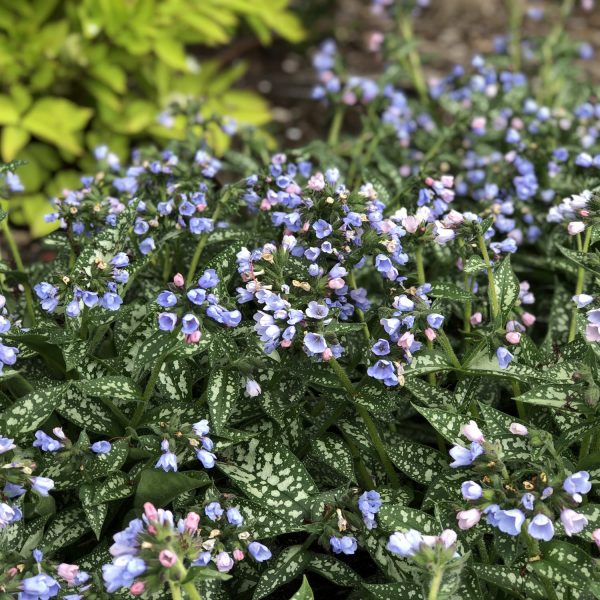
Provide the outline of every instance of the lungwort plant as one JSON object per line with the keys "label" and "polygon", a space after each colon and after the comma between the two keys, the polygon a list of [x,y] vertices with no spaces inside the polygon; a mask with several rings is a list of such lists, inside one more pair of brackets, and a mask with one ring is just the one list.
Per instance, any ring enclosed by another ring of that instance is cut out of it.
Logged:
{"label": "lungwort plant", "polygon": [[[600,599],[600,506],[597,486],[600,481],[600,281],[599,103],[575,70],[561,72],[567,91],[548,97],[536,69],[549,66],[544,51],[556,52],[558,66],[573,49],[565,37],[544,50],[544,40],[500,47],[497,55],[481,58],[424,88],[407,14],[399,12],[405,47],[381,33],[374,38],[393,66],[377,81],[344,73],[334,42],[326,42],[313,57],[319,80],[314,95],[333,112],[329,141],[270,156],[247,136],[216,120],[236,148],[217,159],[208,130],[160,148],[139,147],[126,165],[107,146],[95,149],[96,172],[56,197],[46,219],[59,229],[43,241],[54,260],[24,265],[3,212],[0,222],[7,252],[1,268],[0,325],[0,595],[24,599],[130,597],[220,600],[230,598],[519,599]],[[22,189],[17,162],[2,167],[3,193],[9,208]],[[365,125],[351,141],[343,133],[343,120],[351,110]],[[399,87],[409,78],[419,99]]]}

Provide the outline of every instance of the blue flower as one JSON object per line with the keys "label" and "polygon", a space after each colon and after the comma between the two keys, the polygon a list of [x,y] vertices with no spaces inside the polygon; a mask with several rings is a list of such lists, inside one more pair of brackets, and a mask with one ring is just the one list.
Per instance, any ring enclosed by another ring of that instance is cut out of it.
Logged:
{"label": "blue flower", "polygon": [[220,504],[217,502],[210,502],[205,508],[205,513],[207,517],[213,521],[216,521],[223,515],[224,511]]}
{"label": "blue flower", "polygon": [[215,269],[207,269],[199,279],[198,284],[200,288],[207,289],[213,288],[217,286],[219,282],[219,278],[216,273]]}
{"label": "blue flower", "polygon": [[592,486],[589,480],[590,474],[586,471],[579,471],[568,476],[563,483],[563,490],[570,494],[585,494],[589,492]]}
{"label": "blue flower", "polygon": [[315,319],[323,319],[329,314],[329,310],[325,304],[320,304],[315,301],[310,301],[305,312],[308,317]]}
{"label": "blue flower", "polygon": [[113,266],[117,268],[121,268],[125,267],[129,265],[129,259],[128,255],[124,252],[119,252],[110,261]]}
{"label": "blue flower", "polygon": [[114,311],[118,310],[122,304],[124,302],[119,295],[115,293],[108,292],[103,295],[100,301],[100,306],[107,310]]}
{"label": "blue flower", "polygon": [[42,496],[47,497],[50,490],[54,488],[54,482],[52,479],[45,477],[37,476],[31,478],[31,483],[32,489]]}
{"label": "blue flower", "polygon": [[461,486],[461,492],[464,499],[469,500],[475,500],[479,499],[482,495],[483,491],[482,487],[474,481],[464,481]]}
{"label": "blue flower", "polygon": [[405,557],[412,556],[417,551],[418,551],[423,540],[421,533],[413,529],[411,529],[405,533],[396,532],[390,535],[386,548],[391,552],[400,556]]}
{"label": "blue flower", "polygon": [[172,471],[176,472],[178,467],[177,466],[177,458],[175,454],[171,452],[168,440],[163,440],[161,443],[161,448],[163,453],[156,463],[154,468],[162,468],[165,472]]}
{"label": "blue flower", "polygon": [[177,297],[171,291],[165,290],[159,294],[156,301],[161,307],[165,308],[169,308],[177,304]]}
{"label": "blue flower", "polygon": [[204,467],[205,468],[209,469],[214,467],[216,463],[216,455],[212,453],[205,449],[196,449],[196,455]]}
{"label": "blue flower", "polygon": [[36,440],[31,444],[35,447],[39,447],[42,451],[49,452],[55,452],[59,450],[63,447],[63,444],[59,441],[49,436],[44,432],[40,430],[35,432],[35,436]]}
{"label": "blue flower", "polygon": [[184,315],[182,319],[182,332],[187,335],[193,333],[199,329],[200,324],[198,318],[194,315],[190,313]]}
{"label": "blue flower", "polygon": [[390,354],[390,347],[389,343],[386,339],[380,338],[372,347],[371,349],[374,354],[378,356],[384,356]]}
{"label": "blue flower", "polygon": [[203,567],[208,565],[210,563],[211,559],[211,552],[207,551],[203,552],[202,551],[194,561],[191,562],[192,566],[199,566]]}
{"label": "blue flower", "polygon": [[111,443],[105,440],[101,441],[97,441],[90,446],[90,450],[97,454],[102,454],[110,452],[112,447]]}
{"label": "blue flower", "polygon": [[514,536],[520,535],[521,527],[525,520],[525,516],[520,509],[510,509],[508,510],[500,510],[496,512],[495,517],[498,529],[504,533]]}
{"label": "blue flower", "polygon": [[248,550],[253,557],[257,562],[262,562],[267,560],[271,558],[272,554],[270,550],[265,546],[259,542],[253,541],[248,546]]}
{"label": "blue flower", "polygon": [[129,588],[133,583],[135,578],[142,574],[146,571],[146,564],[141,558],[128,554],[124,554],[113,559],[112,563],[103,565],[102,569],[104,582],[107,592],[112,593],[123,587]]}
{"label": "blue flower", "polygon": [[141,241],[139,245],[139,250],[143,255],[147,255],[154,251],[156,247],[155,243],[153,238],[149,237]]}
{"label": "blue flower", "polygon": [[81,308],[79,300],[74,299],[65,307],[65,313],[68,317],[72,318],[76,318],[81,313]]}
{"label": "blue flower", "polygon": [[204,289],[194,288],[187,291],[187,297],[192,303],[196,305],[200,305],[204,303],[206,299],[207,294]]}
{"label": "blue flower", "polygon": [[521,499],[521,503],[524,507],[525,509],[529,510],[533,510],[534,507],[535,497],[533,494],[529,493],[524,493]]}
{"label": "blue flower", "polygon": [[327,344],[324,337],[322,335],[314,333],[306,333],[304,339],[304,344],[309,351],[313,353],[318,354],[324,352],[327,347]]}
{"label": "blue flower", "polygon": [[527,530],[530,536],[537,540],[549,541],[554,537],[554,526],[551,520],[545,514],[538,513],[533,517],[528,526]]}
{"label": "blue flower", "polygon": [[212,232],[214,228],[212,219],[208,218],[200,217],[195,217],[190,219],[189,224],[189,228],[192,233],[198,235],[204,233],[208,233]]}
{"label": "blue flower", "polygon": [[353,555],[356,551],[357,547],[357,543],[356,539],[352,536],[345,536],[341,537],[332,536],[330,539],[330,543],[332,550],[334,554],[340,554]]}
{"label": "blue flower", "polygon": [[453,468],[471,465],[476,458],[484,453],[484,449],[478,442],[472,442],[470,446],[467,448],[457,445],[450,449],[449,454],[455,460],[449,466]]}
{"label": "blue flower", "polygon": [[163,331],[173,331],[177,322],[177,314],[168,312],[163,312],[158,315],[158,321],[159,329]]}
{"label": "blue flower", "polygon": [[315,231],[317,239],[321,239],[328,236],[332,233],[333,229],[331,225],[326,221],[322,219],[318,219],[312,226]]}
{"label": "blue flower", "polygon": [[498,362],[500,368],[504,369],[510,364],[513,359],[513,355],[512,355],[507,348],[501,346],[496,350],[496,355]]}
{"label": "blue flower", "polygon": [[4,437],[0,436],[0,455],[5,453],[15,448],[17,447],[14,443],[14,439]]}
{"label": "blue flower", "polygon": [[234,507],[227,508],[227,519],[229,523],[233,525],[240,526],[244,524],[244,519],[240,512],[238,508]]}
{"label": "blue flower", "polygon": [[45,600],[57,596],[61,586],[51,577],[43,572],[39,574],[22,580],[19,585],[21,591],[18,596],[18,600]]}
{"label": "blue flower", "polygon": [[202,419],[202,420],[192,425],[193,430],[195,434],[201,437],[209,434],[210,430],[209,423],[207,419]]}
{"label": "blue flower", "polygon": [[432,314],[427,315],[427,321],[428,323],[432,328],[437,329],[442,326],[444,320],[444,316],[439,314],[434,313],[430,313]]}

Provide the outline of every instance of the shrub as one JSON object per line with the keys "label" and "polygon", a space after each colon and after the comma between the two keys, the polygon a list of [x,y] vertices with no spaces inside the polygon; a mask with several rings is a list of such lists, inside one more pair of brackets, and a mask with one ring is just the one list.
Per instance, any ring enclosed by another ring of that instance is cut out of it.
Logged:
{"label": "shrub", "polygon": [[[322,85],[314,93],[333,104],[330,141],[263,158],[265,150],[241,135],[222,159],[216,158],[207,137],[186,136],[162,148],[140,147],[125,166],[105,146],[95,150],[98,172],[55,200],[50,219],[60,228],[45,240],[54,261],[23,266],[3,213],[0,223],[15,259],[15,270],[3,262],[0,328],[2,493],[0,507],[2,592],[48,598],[65,593],[88,597],[121,594],[199,598],[321,597],[335,594],[351,598],[587,598],[597,594],[600,517],[597,497],[600,314],[597,245],[600,238],[600,197],[597,186],[599,104],[584,89],[540,103],[535,52],[519,72],[516,53],[480,58],[427,90],[427,110],[384,77],[382,82],[346,76],[330,42],[314,56]],[[343,117],[349,109],[364,117],[364,129],[351,141],[343,134]],[[3,169],[5,192],[19,192],[18,163]],[[400,59],[399,76],[415,75],[419,63]]]}
{"label": "shrub", "polygon": [[17,223],[29,222],[35,236],[49,232],[39,214],[47,211],[46,196],[60,193],[63,188],[77,185],[79,174],[93,167],[85,151],[105,143],[124,160],[128,156],[131,141],[152,138],[162,140],[183,135],[184,126],[181,118],[169,129],[157,116],[173,100],[188,97],[203,99],[201,113],[204,118],[226,115],[245,123],[264,124],[269,118],[268,106],[261,98],[249,92],[230,88],[246,69],[243,62],[225,69],[216,58],[199,62],[192,53],[196,46],[213,47],[227,43],[243,23],[264,43],[269,43],[274,33],[293,41],[302,37],[302,26],[287,9],[287,1],[241,0],[233,2],[221,0],[171,0],[164,2],[137,0],[133,2],[88,0],[59,2],[52,0],[18,3],[4,0],[0,5],[0,72],[2,91],[0,97],[1,155],[4,162],[18,158],[28,161],[21,174],[27,192],[13,218]]}

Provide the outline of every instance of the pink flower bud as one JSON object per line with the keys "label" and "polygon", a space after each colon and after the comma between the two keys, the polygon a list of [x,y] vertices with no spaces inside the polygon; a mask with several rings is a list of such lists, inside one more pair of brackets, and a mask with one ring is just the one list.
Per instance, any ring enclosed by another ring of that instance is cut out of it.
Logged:
{"label": "pink flower bud", "polygon": [[177,273],[174,277],[173,280],[173,284],[177,287],[183,287],[185,282],[183,275],[181,273]]}
{"label": "pink flower bud", "polygon": [[338,277],[336,278],[329,279],[328,286],[330,289],[337,290],[341,289],[345,286],[345,282],[342,278]]}
{"label": "pink flower bud", "polygon": [[409,350],[412,345],[414,341],[414,335],[410,332],[405,332],[400,338],[398,341],[398,346],[399,346],[404,349]]}
{"label": "pink flower bud", "polygon": [[569,223],[567,228],[569,235],[573,236],[578,234],[584,231],[585,229],[585,223],[581,222],[574,221]]}
{"label": "pink flower bud", "polygon": [[140,581],[137,581],[130,587],[129,592],[133,595],[142,595],[145,589],[145,585],[144,582]]}
{"label": "pink flower bud", "polygon": [[52,429],[53,433],[57,438],[61,440],[65,440],[67,439],[61,427],[56,427]]}
{"label": "pink flower bud", "polygon": [[333,354],[331,349],[330,348],[326,348],[322,353],[322,358],[324,361],[328,361],[332,358]]}
{"label": "pink flower bud", "polygon": [[266,198],[261,201],[260,208],[261,210],[266,211],[270,210],[271,206],[271,204],[268,199],[267,200]]}
{"label": "pink flower bud", "polygon": [[184,524],[185,528],[188,532],[193,533],[197,530],[200,521],[200,517],[197,513],[193,512],[189,512],[186,517]]}
{"label": "pink flower bud", "polygon": [[159,554],[159,561],[162,566],[166,568],[172,567],[177,561],[177,557],[175,553],[170,550],[162,550]]}
{"label": "pink flower bud", "polygon": [[439,539],[446,548],[448,548],[454,544],[457,540],[457,536],[456,532],[450,529],[446,529],[440,534]]}
{"label": "pink flower bud", "polygon": [[583,209],[578,213],[583,217],[588,217],[590,213],[588,209]]}
{"label": "pink flower bud", "polygon": [[425,185],[430,186],[431,186],[435,183],[434,182],[433,178],[429,177],[428,176],[425,180]]}
{"label": "pink flower bud", "polygon": [[185,336],[185,343],[188,344],[193,344],[198,343],[201,338],[201,334],[200,330],[198,330],[194,332]]}
{"label": "pink flower bud", "polygon": [[470,323],[473,327],[482,323],[482,316],[481,312],[475,312],[470,318]]}
{"label": "pink flower bud", "polygon": [[522,436],[526,436],[528,433],[528,429],[524,425],[514,422],[510,424],[509,430],[512,434]]}
{"label": "pink flower bud", "polygon": [[429,341],[432,341],[436,339],[437,335],[435,331],[431,328],[427,328],[423,331],[426,337]]}
{"label": "pink flower bud", "polygon": [[79,570],[79,566],[65,563],[61,563],[57,568],[58,575],[66,581],[70,585],[72,584]]}
{"label": "pink flower bud", "polygon": [[288,348],[291,346],[292,342],[291,340],[282,340],[280,345],[284,348]]}
{"label": "pink flower bud", "polygon": [[244,559],[244,554],[239,548],[235,548],[233,552],[233,556],[236,561],[240,561]]}
{"label": "pink flower bud", "polygon": [[465,436],[469,441],[474,442],[480,443],[484,441],[484,436],[477,424],[474,420],[470,420],[468,423],[461,428],[461,434]]}
{"label": "pink flower bud", "polygon": [[506,334],[505,339],[510,343],[515,345],[520,343],[521,339],[521,334],[517,332],[510,332]]}
{"label": "pink flower bud", "polygon": [[478,523],[481,517],[480,511],[476,508],[472,508],[472,509],[460,511],[457,513],[458,527],[462,530],[466,530],[471,528]]}
{"label": "pink flower bud", "polygon": [[8,577],[13,577],[19,573],[19,571],[16,567],[12,567],[8,569],[7,574],[10,576]]}
{"label": "pink flower bud", "polygon": [[592,538],[593,540],[600,549],[600,529],[595,529],[592,533]]}
{"label": "pink flower bud", "polygon": [[152,535],[155,535],[157,532],[157,530],[155,526],[153,525],[149,525],[147,528],[148,533]]}
{"label": "pink flower bud", "polygon": [[532,313],[524,312],[521,318],[522,322],[526,327],[530,327],[531,326],[536,322],[536,318],[535,315],[531,314]]}
{"label": "pink flower bud", "polygon": [[155,521],[158,519],[158,512],[154,505],[150,502],[146,502],[143,506],[144,510],[144,513],[146,517],[150,522]]}

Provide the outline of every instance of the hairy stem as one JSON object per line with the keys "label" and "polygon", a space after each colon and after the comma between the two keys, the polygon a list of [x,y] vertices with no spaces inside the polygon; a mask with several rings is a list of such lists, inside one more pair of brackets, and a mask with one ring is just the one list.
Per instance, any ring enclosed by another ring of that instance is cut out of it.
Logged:
{"label": "hairy stem", "polygon": [[490,259],[484,237],[482,232],[480,231],[477,236],[479,248],[486,267],[491,308],[491,313],[492,319],[494,322],[500,313],[500,309],[495,286],[494,276]]}
{"label": "hairy stem", "polygon": [[[574,341],[577,331],[577,319],[578,311],[577,307],[574,307],[572,313],[568,338],[568,342]],[[585,269],[580,266],[577,271],[577,278],[575,290],[575,295],[579,295],[583,292],[585,281]],[[581,238],[578,233],[578,244],[580,251],[584,253],[588,252],[591,239],[592,227],[588,225],[583,243],[581,246]]]}
{"label": "hairy stem", "polygon": [[[365,424],[367,431],[379,457],[382,466],[387,475],[391,485],[394,489],[398,489],[399,485],[399,480],[396,472],[388,456],[375,424],[368,412],[366,408],[357,404],[356,409],[359,415]],[[335,358],[331,358],[329,362],[337,376],[351,398],[356,397],[356,391],[353,385],[345,371]]]}

